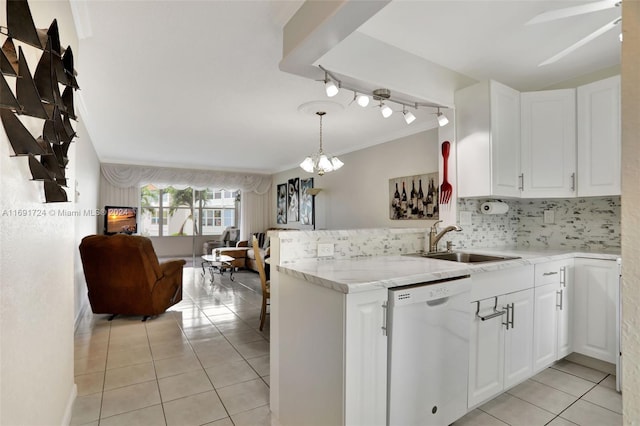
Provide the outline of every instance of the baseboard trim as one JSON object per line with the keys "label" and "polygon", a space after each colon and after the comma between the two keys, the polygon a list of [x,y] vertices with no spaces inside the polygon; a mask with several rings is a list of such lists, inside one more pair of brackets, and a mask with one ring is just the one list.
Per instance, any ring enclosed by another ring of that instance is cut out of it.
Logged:
{"label": "baseboard trim", "polygon": [[74,382],[71,391],[65,410],[64,416],[62,420],[62,426],[69,426],[71,422],[73,410],[74,403],[77,396],[77,386]]}
{"label": "baseboard trim", "polygon": [[596,359],[579,353],[574,352],[565,357],[566,360],[609,374],[616,375],[616,368],[615,364]]}
{"label": "baseboard trim", "polygon": [[81,307],[75,319],[74,324],[74,334],[76,333],[81,322],[86,313],[89,308],[89,304],[88,299],[85,298]]}

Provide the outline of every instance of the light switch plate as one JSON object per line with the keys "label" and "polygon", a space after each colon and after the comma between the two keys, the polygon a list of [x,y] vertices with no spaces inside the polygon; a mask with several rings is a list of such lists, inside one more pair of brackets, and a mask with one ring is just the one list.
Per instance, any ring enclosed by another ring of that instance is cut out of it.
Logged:
{"label": "light switch plate", "polygon": [[544,223],[547,224],[551,224],[555,223],[555,217],[554,210],[552,209],[547,209],[549,210],[544,210]]}
{"label": "light switch plate", "polygon": [[472,212],[466,211],[460,211],[460,226],[462,227],[467,226],[471,226],[472,224]]}
{"label": "light switch plate", "polygon": [[318,257],[322,257],[333,256],[334,252],[334,244],[332,243],[319,243],[317,247],[318,255]]}

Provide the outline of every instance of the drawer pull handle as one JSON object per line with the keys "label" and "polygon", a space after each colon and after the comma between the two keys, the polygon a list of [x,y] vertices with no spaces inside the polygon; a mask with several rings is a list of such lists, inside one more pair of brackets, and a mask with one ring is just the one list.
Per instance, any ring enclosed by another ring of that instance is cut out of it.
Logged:
{"label": "drawer pull handle", "polygon": [[555,272],[547,272],[543,273],[543,276],[548,276],[558,274],[558,271],[553,271]]}

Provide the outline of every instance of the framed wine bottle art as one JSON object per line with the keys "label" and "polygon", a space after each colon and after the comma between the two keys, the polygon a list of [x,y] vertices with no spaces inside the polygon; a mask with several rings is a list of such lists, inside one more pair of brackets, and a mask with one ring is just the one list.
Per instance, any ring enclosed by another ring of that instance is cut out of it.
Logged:
{"label": "framed wine bottle art", "polygon": [[389,217],[393,220],[410,220],[415,219],[432,220],[438,218],[438,212],[439,208],[438,203],[439,196],[438,192],[439,178],[439,172],[434,172],[420,175],[409,176],[394,178],[389,180]]}

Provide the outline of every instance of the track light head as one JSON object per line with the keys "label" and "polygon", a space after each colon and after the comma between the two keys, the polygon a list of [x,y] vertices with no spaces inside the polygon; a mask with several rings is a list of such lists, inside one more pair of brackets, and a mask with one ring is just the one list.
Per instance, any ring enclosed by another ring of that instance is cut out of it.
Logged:
{"label": "track light head", "polygon": [[381,113],[384,118],[388,118],[389,117],[393,114],[393,110],[387,105],[381,102],[380,106],[381,108]]}
{"label": "track light head", "polygon": [[328,97],[332,97],[337,95],[339,91],[339,88],[334,81],[330,79],[327,72],[325,72],[325,88],[326,94]]}
{"label": "track light head", "polygon": [[356,102],[362,107],[367,107],[370,101],[370,100],[369,96],[362,94],[358,94],[356,98]]}
{"label": "track light head", "polygon": [[410,124],[416,119],[415,115],[412,112],[408,111],[403,105],[403,114],[406,124]]}
{"label": "track light head", "polygon": [[333,81],[329,80],[325,83],[325,88],[326,94],[328,97],[332,97],[338,94],[339,90],[337,86]]}
{"label": "track light head", "polygon": [[441,112],[440,113],[440,108],[438,108],[437,117],[438,123],[440,127],[442,127],[448,124],[449,122],[448,118]]}

